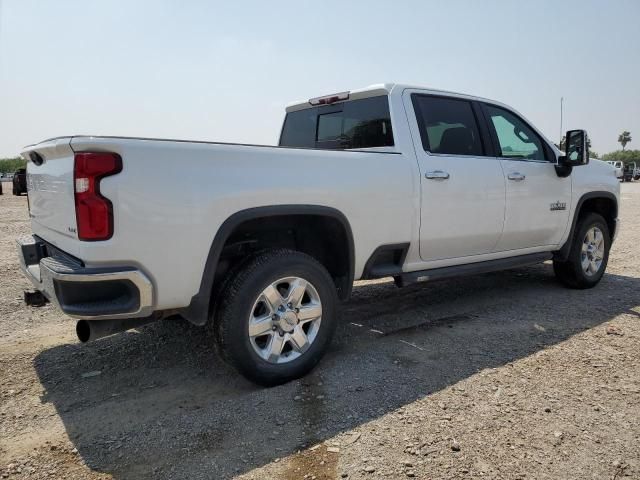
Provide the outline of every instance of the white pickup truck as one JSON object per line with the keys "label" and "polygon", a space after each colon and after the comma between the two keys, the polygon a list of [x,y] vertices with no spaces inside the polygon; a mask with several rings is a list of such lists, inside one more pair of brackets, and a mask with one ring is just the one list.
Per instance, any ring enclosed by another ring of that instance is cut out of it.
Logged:
{"label": "white pickup truck", "polygon": [[80,319],[76,328],[80,340],[86,341],[177,314],[197,325],[210,324],[221,355],[251,380],[268,386],[304,375],[317,363],[326,350],[354,280],[393,277],[398,286],[456,276],[500,270],[552,260],[558,280],[572,288],[590,288],[598,283],[605,270],[611,245],[618,230],[619,185],[613,168],[601,161],[589,162],[586,133],[581,130],[567,131],[566,152],[561,152],[520,114],[506,105],[478,97],[397,84],[385,84],[289,104],[278,147],[160,139],[93,136],[58,137],[26,148],[22,154],[28,161],[28,194],[33,235],[17,240],[22,268],[37,289],[69,316]]}
{"label": "white pickup truck", "polygon": [[624,181],[624,163],[621,161],[607,161],[606,163],[614,167],[616,173],[616,177],[620,180]]}

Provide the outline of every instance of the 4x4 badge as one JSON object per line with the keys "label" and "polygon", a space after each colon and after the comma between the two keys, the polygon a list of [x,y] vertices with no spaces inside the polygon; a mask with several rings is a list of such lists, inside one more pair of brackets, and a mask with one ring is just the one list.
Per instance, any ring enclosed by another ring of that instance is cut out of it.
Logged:
{"label": "4x4 badge", "polygon": [[557,201],[558,202],[555,202],[550,204],[550,211],[566,210],[566,203]]}

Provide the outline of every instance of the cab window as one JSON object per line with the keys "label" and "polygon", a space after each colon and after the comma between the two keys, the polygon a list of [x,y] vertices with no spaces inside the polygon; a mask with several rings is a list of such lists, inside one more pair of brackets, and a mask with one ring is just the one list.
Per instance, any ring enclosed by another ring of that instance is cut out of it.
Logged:
{"label": "cab window", "polygon": [[326,149],[361,149],[393,146],[394,142],[390,114],[388,96],[384,95],[325,106],[314,107],[288,113],[286,116],[279,144],[281,146]]}
{"label": "cab window", "polygon": [[485,105],[486,111],[496,135],[499,146],[500,156],[506,158],[533,160],[548,160],[542,140],[527,124],[514,114],[504,109],[491,105]]}
{"label": "cab window", "polygon": [[419,127],[423,148],[430,153],[456,155],[483,156],[484,152],[478,126],[471,103],[466,100],[419,94],[412,94],[412,101]]}

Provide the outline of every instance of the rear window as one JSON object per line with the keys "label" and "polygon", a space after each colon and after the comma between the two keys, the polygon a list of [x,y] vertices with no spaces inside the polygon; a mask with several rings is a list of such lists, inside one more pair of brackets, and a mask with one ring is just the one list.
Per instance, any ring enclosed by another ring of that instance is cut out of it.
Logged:
{"label": "rear window", "polygon": [[336,104],[316,107],[288,113],[285,119],[279,146],[327,149],[359,149],[376,147],[393,146],[394,144],[387,96],[379,96]]}

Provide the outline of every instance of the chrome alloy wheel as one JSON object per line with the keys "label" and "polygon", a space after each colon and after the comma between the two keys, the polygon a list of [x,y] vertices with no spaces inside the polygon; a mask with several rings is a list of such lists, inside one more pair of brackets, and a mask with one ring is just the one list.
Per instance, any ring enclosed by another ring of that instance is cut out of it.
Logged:
{"label": "chrome alloy wheel", "polygon": [[581,255],[581,265],[584,272],[588,277],[595,275],[601,268],[604,256],[605,246],[604,236],[602,232],[599,228],[594,226],[588,230],[583,240]]}
{"label": "chrome alloy wheel", "polygon": [[322,318],[322,305],[318,292],[312,284],[300,277],[286,277],[272,283],[264,289],[255,302],[251,311],[248,322],[248,333],[251,344],[254,350],[261,358],[270,363],[279,364],[293,361],[307,351],[316,338],[319,331]]}

